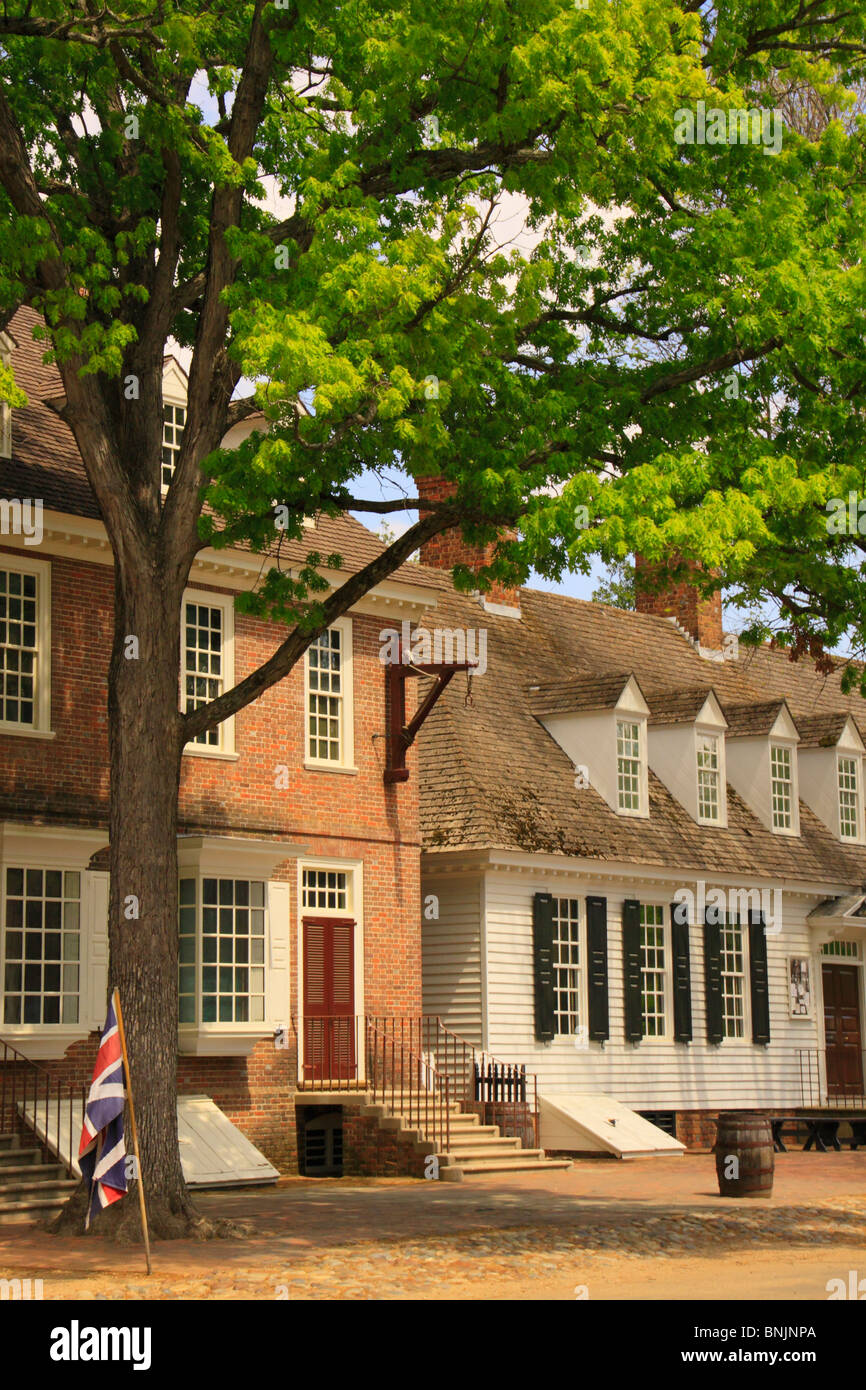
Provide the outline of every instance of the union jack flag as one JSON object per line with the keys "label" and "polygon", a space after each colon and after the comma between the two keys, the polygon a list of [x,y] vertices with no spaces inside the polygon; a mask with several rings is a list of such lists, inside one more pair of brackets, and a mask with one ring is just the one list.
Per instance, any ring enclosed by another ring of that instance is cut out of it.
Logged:
{"label": "union jack flag", "polygon": [[90,1091],[85,1105],[84,1118],[79,1150],[79,1166],[83,1177],[90,1187],[90,1200],[86,1220],[87,1229],[94,1214],[127,1194],[126,1159],[123,1122],[125,1095],[122,1052],[113,998],[110,1002],[93,1073]]}

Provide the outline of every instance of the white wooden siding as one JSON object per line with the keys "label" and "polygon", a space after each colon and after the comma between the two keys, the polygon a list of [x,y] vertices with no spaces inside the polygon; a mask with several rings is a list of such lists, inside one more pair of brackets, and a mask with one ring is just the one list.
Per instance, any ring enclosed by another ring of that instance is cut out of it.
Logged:
{"label": "white wooden siding", "polygon": [[[782,934],[767,936],[771,1034],[770,1047],[752,1044],[747,929],[745,960],[745,1037],[713,1045],[706,1042],[703,929],[697,922],[690,925],[690,953],[693,1042],[686,1044],[673,1042],[673,1010],[669,906],[673,892],[663,889],[643,890],[634,882],[626,888],[579,878],[488,872],[486,886],[489,1052],[503,1060],[521,1062],[538,1075],[539,1089],[549,1093],[603,1093],[640,1110],[764,1107],[779,1108],[801,1104],[797,1048],[819,1047],[820,957],[804,918],[817,901],[785,895]],[[532,898],[536,890],[581,900],[581,1021],[586,1024],[586,895],[606,897],[608,920],[609,1042],[576,1044],[573,1037],[558,1037],[546,1045],[534,1040]],[[626,897],[664,905],[667,980],[666,1021],[669,1037],[629,1043],[624,1040],[624,1018],[621,904]],[[809,1020],[791,1019],[788,1012],[787,955],[810,955],[816,1018]]]}
{"label": "white wooden siding", "polygon": [[482,1047],[483,1011],[481,912],[482,876],[459,876],[455,878],[425,878],[423,890],[424,902],[431,893],[438,898],[438,920],[422,920],[422,980],[424,1013],[439,1015],[446,1026],[478,1047]]}

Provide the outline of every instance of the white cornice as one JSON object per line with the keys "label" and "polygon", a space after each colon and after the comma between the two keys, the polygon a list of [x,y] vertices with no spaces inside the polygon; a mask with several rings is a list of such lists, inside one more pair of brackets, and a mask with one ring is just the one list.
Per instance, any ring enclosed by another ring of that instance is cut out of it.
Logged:
{"label": "white cornice", "polygon": [[[43,540],[39,548],[40,554],[82,560],[109,566],[113,564],[113,556],[103,523],[97,519],[78,517],[46,509],[43,513]],[[261,575],[268,557],[248,551],[235,549],[219,551],[207,547],[196,557],[190,575],[189,585],[208,585],[238,592],[251,589]],[[352,612],[377,616],[419,616],[438,605],[434,592],[391,578],[382,581],[353,606]],[[351,571],[323,570],[319,571],[334,591],[351,578]],[[2,535],[0,545],[13,549],[24,549],[25,537],[16,535]],[[35,548],[29,545],[26,552],[32,555]]]}

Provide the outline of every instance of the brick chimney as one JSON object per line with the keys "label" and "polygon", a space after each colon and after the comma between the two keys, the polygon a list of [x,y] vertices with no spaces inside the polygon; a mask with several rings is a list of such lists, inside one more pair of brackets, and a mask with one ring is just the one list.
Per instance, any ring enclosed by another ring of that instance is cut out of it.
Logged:
{"label": "brick chimney", "polygon": [[[649,587],[660,573],[664,574],[666,567],[646,560],[640,556],[635,556],[635,582],[636,608],[638,612],[672,618],[703,648],[714,651],[723,650],[722,611],[721,592],[717,590],[710,596],[704,596],[686,575],[680,580],[667,579],[661,586]],[[693,562],[686,562],[686,570],[696,570],[700,567]]]}
{"label": "brick chimney", "polygon": [[[492,560],[496,545],[495,540],[485,546],[473,545],[463,539],[459,526],[440,533],[422,544],[420,548],[420,560],[422,564],[451,571],[456,564],[463,564],[475,571]],[[456,490],[456,484],[440,476],[428,476],[415,479],[419,497],[431,501],[444,501],[453,496]],[[515,615],[519,617],[520,595],[518,590],[494,581],[484,597],[486,603],[515,611]]]}

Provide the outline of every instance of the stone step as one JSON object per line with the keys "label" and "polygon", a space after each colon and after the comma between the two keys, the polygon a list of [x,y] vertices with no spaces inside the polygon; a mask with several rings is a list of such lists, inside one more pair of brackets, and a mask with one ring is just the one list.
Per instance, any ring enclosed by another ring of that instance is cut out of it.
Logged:
{"label": "stone step", "polygon": [[[39,1198],[28,1198],[12,1202],[0,1202],[0,1228],[12,1225],[31,1223],[43,1220],[62,1209],[68,1197],[68,1192],[56,1193],[52,1188],[49,1195]],[[70,1188],[77,1184],[68,1184]]]}
{"label": "stone step", "polygon": [[469,1176],[490,1173],[505,1173],[523,1171],[543,1173],[557,1169],[566,1169],[572,1166],[570,1160],[557,1160],[527,1157],[527,1153],[537,1153],[541,1151],[523,1151],[511,1161],[500,1157],[483,1160],[461,1161],[450,1165]]}
{"label": "stone step", "polygon": [[40,1164],[42,1159],[42,1151],[36,1147],[11,1147],[0,1150],[0,1175],[10,1166],[16,1166],[22,1164]]}
{"label": "stone step", "polygon": [[455,1162],[470,1161],[476,1158],[517,1156],[524,1155],[527,1151],[522,1149],[519,1139],[492,1139],[480,1144],[474,1141],[464,1143],[451,1141],[448,1148],[449,1159]]}
{"label": "stone step", "polygon": [[35,1184],[43,1184],[61,1179],[65,1176],[66,1168],[61,1164],[47,1164],[30,1163],[4,1166],[0,1166],[0,1200],[9,1189],[23,1181]]}
{"label": "stone step", "polygon": [[20,1179],[3,1187],[0,1191],[0,1209],[22,1201],[37,1200],[45,1200],[58,1194],[70,1191],[78,1185],[76,1180],[54,1177],[49,1182],[43,1182]]}

